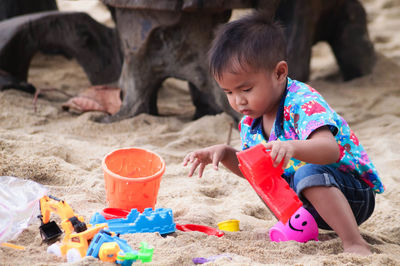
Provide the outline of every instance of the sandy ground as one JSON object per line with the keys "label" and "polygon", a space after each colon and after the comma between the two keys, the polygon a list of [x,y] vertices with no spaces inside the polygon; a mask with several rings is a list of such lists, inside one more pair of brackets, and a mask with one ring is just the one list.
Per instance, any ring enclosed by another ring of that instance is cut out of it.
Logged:
{"label": "sandy ground", "polygon": [[[379,52],[379,60],[372,74],[349,82],[342,82],[338,76],[338,71],[328,47],[323,44],[315,46],[313,52],[311,84],[323,94],[331,105],[347,120],[374,162],[387,189],[385,193],[377,196],[375,211],[371,218],[360,227],[361,233],[371,246],[374,254],[367,257],[343,254],[340,242],[335,233],[320,230],[319,242],[312,241],[305,244],[294,242],[274,243],[256,238],[255,230],[272,227],[277,222],[246,181],[235,176],[222,168],[217,172],[207,167],[203,178],[187,178],[188,169],[182,167],[182,159],[189,151],[210,145],[226,142],[232,118],[225,114],[207,116],[195,121],[189,119],[194,111],[185,82],[168,80],[160,90],[158,104],[162,115],[157,117],[144,114],[112,124],[100,124],[92,121],[99,113],[70,114],[62,110],[61,105],[68,98],[56,93],[46,93],[39,99],[37,113],[33,110],[32,95],[13,90],[0,92],[0,175],[8,175],[33,180],[46,186],[51,194],[67,201],[77,214],[81,215],[88,221],[93,213],[106,207],[104,183],[101,162],[105,154],[117,148],[126,147],[140,147],[155,151],[163,157],[167,166],[160,186],[157,207],[173,208],[175,223],[192,223],[217,227],[218,222],[232,218],[240,220],[240,232],[227,232],[222,239],[200,233],[177,231],[174,235],[163,238],[156,234],[135,234],[123,236],[133,248],[138,248],[140,241],[146,241],[155,247],[152,265],[192,265],[192,257],[206,257],[230,252],[232,259],[219,259],[214,265],[256,265],[271,264],[294,265],[338,265],[347,264],[400,265],[400,190],[399,186],[400,154],[400,38],[398,32],[400,21],[400,1],[364,0],[369,19],[370,36]],[[80,65],[57,56],[38,55],[33,59],[28,80],[40,88],[54,87],[76,94],[90,85]],[[25,251],[21,251],[0,247],[0,265],[56,265],[66,263],[65,259],[46,254],[47,244],[42,243],[38,230],[39,222],[27,227],[20,236],[9,242],[27,247]],[[93,258],[86,258],[75,265],[107,264]],[[232,145],[239,149],[240,145],[238,130],[233,130]],[[99,14],[99,21],[110,19],[103,14]],[[54,215],[54,219],[59,222],[58,216]]]}

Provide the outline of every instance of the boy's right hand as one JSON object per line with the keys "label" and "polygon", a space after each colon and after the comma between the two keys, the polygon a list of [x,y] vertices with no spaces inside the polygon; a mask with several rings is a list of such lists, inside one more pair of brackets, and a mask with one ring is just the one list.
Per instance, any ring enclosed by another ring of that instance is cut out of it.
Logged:
{"label": "boy's right hand", "polygon": [[212,146],[196,151],[192,152],[186,155],[183,161],[183,165],[186,166],[189,164],[193,164],[188,175],[190,177],[192,176],[197,167],[199,167],[199,176],[201,178],[206,165],[212,163],[215,170],[218,170],[218,166],[220,162],[224,159],[226,149],[226,145],[221,144],[219,145]]}

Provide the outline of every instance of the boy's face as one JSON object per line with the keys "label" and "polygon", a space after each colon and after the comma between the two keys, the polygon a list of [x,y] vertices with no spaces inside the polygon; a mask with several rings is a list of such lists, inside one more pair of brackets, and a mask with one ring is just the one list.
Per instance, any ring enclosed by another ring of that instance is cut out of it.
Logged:
{"label": "boy's face", "polygon": [[278,109],[283,90],[286,83],[287,65],[285,73],[279,73],[275,70],[271,71],[264,70],[258,71],[242,71],[234,74],[227,71],[222,74],[221,79],[216,79],[217,82],[224,91],[232,108],[236,111],[245,115],[255,118],[263,116],[275,116]]}

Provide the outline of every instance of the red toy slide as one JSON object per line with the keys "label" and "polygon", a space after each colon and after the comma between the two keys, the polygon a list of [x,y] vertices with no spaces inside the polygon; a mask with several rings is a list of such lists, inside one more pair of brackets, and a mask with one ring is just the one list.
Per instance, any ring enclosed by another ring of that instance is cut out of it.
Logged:
{"label": "red toy slide", "polygon": [[239,168],[256,192],[259,195],[279,221],[281,221],[285,225],[289,219],[302,205],[302,203],[294,191],[290,188],[288,184],[281,176],[283,172],[281,165],[275,168],[269,152],[265,148],[261,143],[237,154],[239,162]]}

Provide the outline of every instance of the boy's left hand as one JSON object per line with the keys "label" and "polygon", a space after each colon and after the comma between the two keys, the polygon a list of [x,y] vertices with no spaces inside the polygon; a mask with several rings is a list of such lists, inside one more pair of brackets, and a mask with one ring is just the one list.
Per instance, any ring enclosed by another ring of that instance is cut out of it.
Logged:
{"label": "boy's left hand", "polygon": [[284,170],[292,157],[293,157],[294,153],[294,147],[291,141],[271,141],[266,144],[264,144],[265,148],[272,151],[271,152],[270,154],[273,161],[273,166],[276,167],[283,161],[282,167]]}

